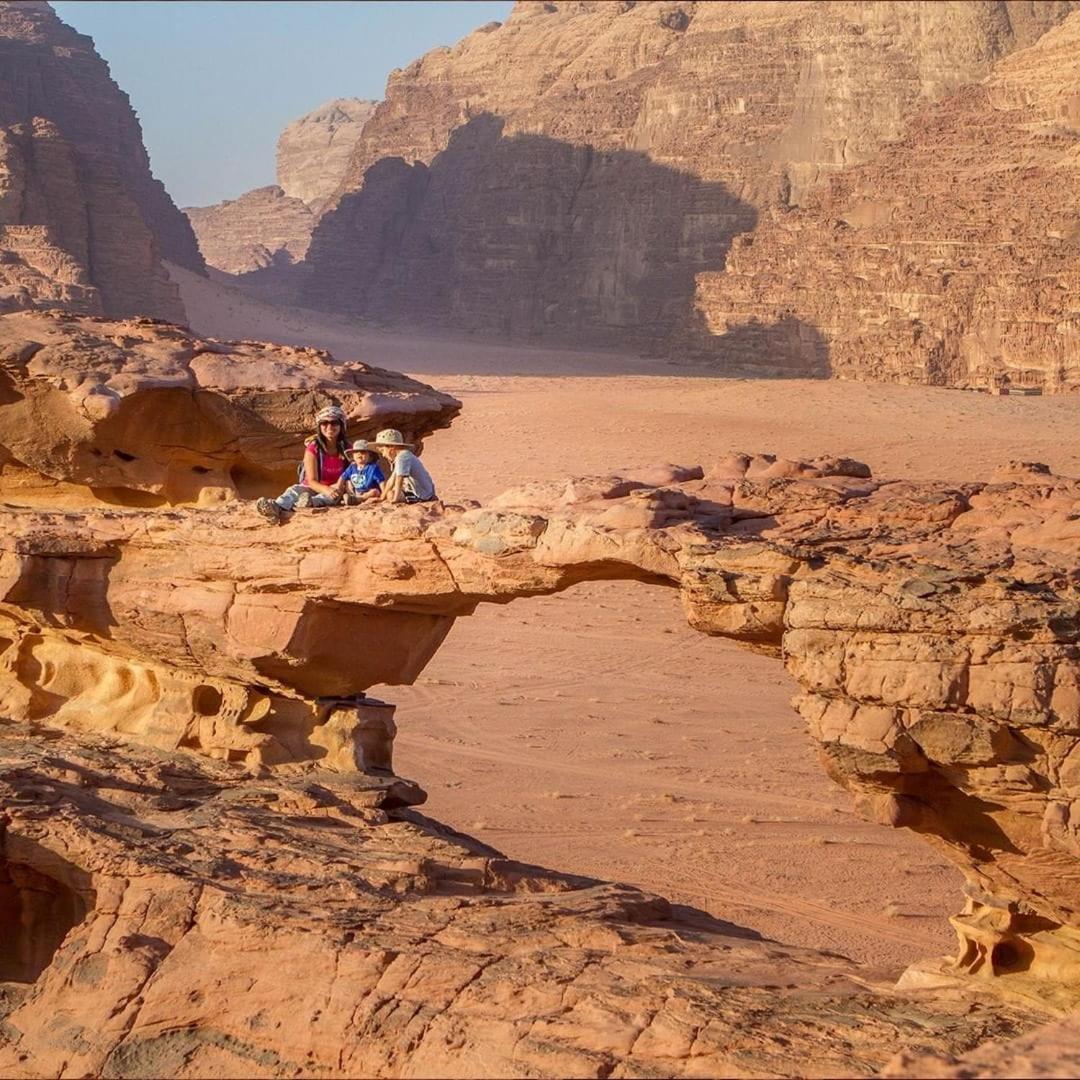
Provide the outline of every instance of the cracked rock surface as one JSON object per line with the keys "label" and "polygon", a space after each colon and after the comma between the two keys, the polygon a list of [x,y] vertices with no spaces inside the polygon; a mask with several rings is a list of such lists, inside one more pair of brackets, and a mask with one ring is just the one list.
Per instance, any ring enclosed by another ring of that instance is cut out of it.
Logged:
{"label": "cracked rock surface", "polygon": [[530,486],[475,507],[352,508],[297,516],[281,527],[266,526],[251,510],[91,511],[79,516],[26,510],[7,513],[0,566],[0,712],[20,721],[117,734],[164,749],[189,748],[257,769],[320,760],[334,768],[354,768],[352,714],[319,703],[327,695],[349,702],[376,684],[412,682],[454,622],[479,604],[556,591],[585,580],[623,578],[679,589],[691,626],[783,659],[801,687],[796,702],[832,776],[853,792],[867,817],[924,834],[963,870],[967,880],[966,909],[954,919],[961,951],[949,964],[928,963],[904,976],[912,986],[977,985],[1054,1012],[1075,1005],[1080,919],[1077,902],[1080,582],[1076,560],[1080,482],[1053,475],[1046,466],[1013,462],[985,485],[876,480],[862,464],[841,458],[802,462],[735,454],[709,470],[670,467]]}
{"label": "cracked rock surface", "polygon": [[[864,1075],[884,1065],[898,1046],[917,1056],[961,1053],[988,1039],[1020,1035],[1038,1018],[1022,1009],[993,1002],[943,1001],[861,984],[858,969],[837,957],[792,949],[625,886],[572,877],[513,862],[414,813],[383,809],[394,780],[302,770],[258,778],[213,761],[20,725],[0,727],[0,886],[6,935],[0,961],[0,1069],[6,1076],[569,1076]],[[26,959],[43,944],[47,966],[32,983]],[[56,949],[56,925],[69,932]]]}

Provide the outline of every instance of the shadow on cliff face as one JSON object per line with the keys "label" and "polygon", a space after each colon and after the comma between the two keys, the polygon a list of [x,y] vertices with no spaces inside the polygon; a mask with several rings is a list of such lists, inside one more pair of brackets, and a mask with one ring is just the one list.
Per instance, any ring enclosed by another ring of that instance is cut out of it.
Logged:
{"label": "shadow on cliff face", "polygon": [[704,364],[717,367],[725,374],[743,374],[758,377],[828,379],[832,374],[828,343],[823,335],[815,327],[789,315],[774,323],[763,323],[755,319],[733,327],[720,335],[709,332],[699,312],[695,312],[695,322],[686,338],[686,353]]}
{"label": "shadow on cliff face", "polygon": [[663,347],[692,320],[696,275],[723,268],[733,237],[755,227],[757,212],[725,187],[653,161],[643,152],[598,150],[532,134],[504,135],[501,118],[484,113],[455,130],[446,149],[427,166],[387,157],[368,169],[362,189],[348,195],[316,227],[305,264],[297,268],[296,288],[304,305],[352,315],[403,328],[451,328],[517,338],[653,349]]}

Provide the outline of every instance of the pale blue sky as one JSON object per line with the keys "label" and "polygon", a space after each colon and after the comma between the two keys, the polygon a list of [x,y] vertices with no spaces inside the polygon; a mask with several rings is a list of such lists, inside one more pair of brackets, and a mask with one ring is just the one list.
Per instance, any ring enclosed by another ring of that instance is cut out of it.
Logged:
{"label": "pale blue sky", "polygon": [[507,0],[412,0],[406,3],[373,0],[285,2],[234,2],[230,0],[107,0],[54,0],[53,6],[62,20],[90,36],[138,113],[155,175],[162,180],[179,206],[210,204],[274,182],[274,148],[279,131],[289,122],[329,99],[340,97],[381,98],[389,71],[406,65],[436,45],[452,45],[481,24],[505,19],[513,4]]}

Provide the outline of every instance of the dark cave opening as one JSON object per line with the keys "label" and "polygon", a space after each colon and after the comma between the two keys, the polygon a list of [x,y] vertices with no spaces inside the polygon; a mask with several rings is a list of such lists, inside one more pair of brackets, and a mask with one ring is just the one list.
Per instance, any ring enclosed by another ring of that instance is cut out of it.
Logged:
{"label": "dark cave opening", "polygon": [[85,897],[67,885],[24,864],[12,862],[0,854],[0,982],[33,983],[49,965],[69,931],[84,919],[90,909]]}

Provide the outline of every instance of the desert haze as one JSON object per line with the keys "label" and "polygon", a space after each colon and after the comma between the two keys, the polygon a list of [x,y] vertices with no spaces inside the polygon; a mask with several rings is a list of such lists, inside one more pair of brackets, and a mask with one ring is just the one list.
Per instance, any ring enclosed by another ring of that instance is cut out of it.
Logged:
{"label": "desert haze", "polygon": [[[530,3],[390,73],[382,101],[339,94],[286,125],[264,186],[182,212],[152,172],[137,115],[92,42],[41,2],[0,2],[0,1074],[16,1077],[1074,1076],[1080,1068],[1080,190],[1080,11],[1074,3],[648,2]],[[339,437],[390,475],[385,487],[347,498]],[[433,500],[405,473],[411,447],[436,482]]]}

